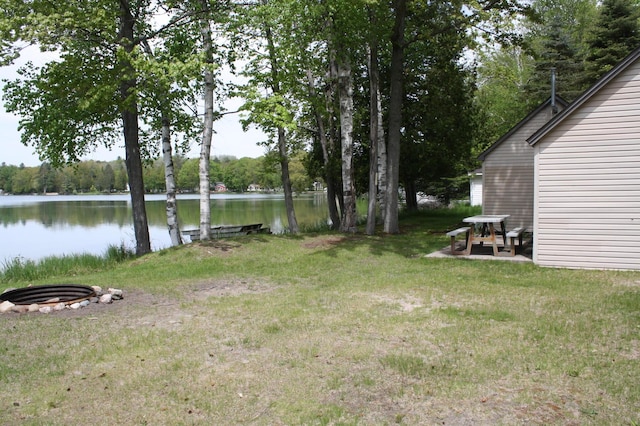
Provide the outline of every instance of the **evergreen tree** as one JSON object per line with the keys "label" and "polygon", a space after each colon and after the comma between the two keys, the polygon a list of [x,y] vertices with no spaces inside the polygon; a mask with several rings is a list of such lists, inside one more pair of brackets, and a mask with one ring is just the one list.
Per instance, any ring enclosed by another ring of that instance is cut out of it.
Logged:
{"label": "evergreen tree", "polygon": [[588,41],[588,54],[586,58],[586,65],[585,86],[590,86],[611,69],[621,60],[640,45],[640,7],[635,0],[604,0],[600,8],[599,15]]}
{"label": "evergreen tree", "polygon": [[527,103],[530,110],[551,96],[551,68],[556,69],[556,93],[570,102],[582,93],[584,77],[580,77],[583,73],[583,67],[578,48],[574,43],[562,20],[557,16],[551,18],[549,24],[544,27],[540,36],[537,51],[533,53],[535,59],[533,72],[529,81],[525,87],[527,95]]}

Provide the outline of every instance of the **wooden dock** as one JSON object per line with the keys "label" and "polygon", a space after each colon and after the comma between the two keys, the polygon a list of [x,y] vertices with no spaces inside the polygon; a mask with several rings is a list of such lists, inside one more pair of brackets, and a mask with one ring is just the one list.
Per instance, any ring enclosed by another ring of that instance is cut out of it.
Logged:
{"label": "wooden dock", "polygon": [[[252,224],[248,225],[228,225],[211,227],[210,230],[211,239],[225,238],[229,237],[242,236],[252,234],[270,234],[271,232],[269,227],[262,227],[262,224]],[[189,236],[192,242],[200,240],[200,229],[193,229],[189,230],[185,230],[181,231],[183,235]]]}

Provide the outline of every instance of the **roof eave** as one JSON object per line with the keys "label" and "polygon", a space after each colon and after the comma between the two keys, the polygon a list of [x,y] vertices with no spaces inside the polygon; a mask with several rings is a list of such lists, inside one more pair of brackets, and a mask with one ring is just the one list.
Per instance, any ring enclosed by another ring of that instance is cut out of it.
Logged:
{"label": "roof eave", "polygon": [[[551,104],[551,96],[547,100],[540,104],[537,108],[532,111],[524,118],[515,125],[506,133],[476,157],[481,161],[484,161],[487,155],[491,153],[495,149],[506,140],[508,139],[524,125],[530,120],[544,109]],[[560,104],[566,108],[568,104],[564,99],[559,96],[556,96],[556,103]]]}

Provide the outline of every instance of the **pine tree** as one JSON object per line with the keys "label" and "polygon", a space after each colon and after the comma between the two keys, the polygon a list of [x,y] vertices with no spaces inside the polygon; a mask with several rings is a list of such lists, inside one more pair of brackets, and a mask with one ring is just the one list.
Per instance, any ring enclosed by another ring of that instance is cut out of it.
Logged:
{"label": "pine tree", "polygon": [[530,107],[534,107],[549,97],[551,93],[551,69],[556,68],[556,93],[568,101],[575,99],[583,90],[582,85],[585,77],[580,77],[583,72],[583,67],[580,59],[578,47],[574,45],[569,33],[564,28],[563,22],[555,17],[544,29],[544,34],[541,39],[538,50],[534,55],[535,59],[534,70],[530,79],[525,88]]}
{"label": "pine tree", "polygon": [[640,45],[640,8],[634,0],[604,0],[600,9],[600,13],[588,42],[588,54],[586,58],[586,66],[585,85],[590,86],[611,69],[621,60]]}

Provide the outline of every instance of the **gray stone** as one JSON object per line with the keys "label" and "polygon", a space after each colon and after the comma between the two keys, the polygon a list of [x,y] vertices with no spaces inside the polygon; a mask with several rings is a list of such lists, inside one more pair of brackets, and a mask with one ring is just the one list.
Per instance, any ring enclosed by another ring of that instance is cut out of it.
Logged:
{"label": "gray stone", "polygon": [[40,308],[39,307],[39,312],[47,314],[52,312],[54,310],[49,306],[45,306]]}

